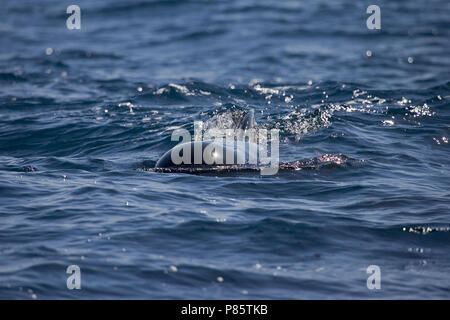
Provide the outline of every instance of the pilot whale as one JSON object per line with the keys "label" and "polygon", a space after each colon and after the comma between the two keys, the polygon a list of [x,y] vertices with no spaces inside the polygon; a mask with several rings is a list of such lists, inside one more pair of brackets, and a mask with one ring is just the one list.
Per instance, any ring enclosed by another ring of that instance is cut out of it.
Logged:
{"label": "pilot whale", "polygon": [[[226,138],[221,140],[191,141],[180,143],[162,155],[152,170],[157,172],[168,173],[178,172],[181,173],[200,174],[211,173],[216,174],[223,173],[228,174],[234,172],[258,172],[264,175],[272,175],[278,173],[279,170],[286,171],[292,171],[316,169],[327,167],[344,166],[362,162],[358,160],[350,158],[342,154],[325,154],[319,157],[303,161],[299,160],[290,162],[279,163],[278,156],[278,139],[271,140],[271,153],[270,162],[267,162],[268,158],[266,154],[261,157],[260,150],[260,145],[255,143],[251,140],[229,141]],[[253,110],[249,110],[237,123],[234,129],[247,131],[254,128],[256,124]],[[274,154],[273,142],[276,146]]]}
{"label": "pilot whale", "polygon": [[[187,172],[191,173],[195,172],[216,171],[240,171],[244,170],[251,171],[261,171],[261,173],[269,174],[270,169],[278,165],[278,148],[276,153],[277,157],[269,166],[267,156],[262,160],[260,149],[261,145],[257,144],[251,139],[246,140],[241,138],[243,140],[229,140],[224,138],[211,140],[199,141],[192,141],[181,143],[177,145],[165,153],[157,162],[155,166],[155,171],[164,172]],[[245,135],[249,131],[255,127],[256,123],[253,110],[249,110],[245,114],[237,123],[233,130],[239,131]]]}
{"label": "pilot whale", "polygon": [[[179,144],[168,151],[158,160],[155,166],[156,169],[163,168],[186,167],[199,168],[207,166],[243,165],[247,165],[253,162],[257,162],[258,156],[256,152],[257,148],[256,144],[247,141],[241,144],[232,144],[210,140],[211,141],[194,141]],[[185,159],[185,161],[174,161],[174,158]],[[188,154],[186,158],[186,153]]]}

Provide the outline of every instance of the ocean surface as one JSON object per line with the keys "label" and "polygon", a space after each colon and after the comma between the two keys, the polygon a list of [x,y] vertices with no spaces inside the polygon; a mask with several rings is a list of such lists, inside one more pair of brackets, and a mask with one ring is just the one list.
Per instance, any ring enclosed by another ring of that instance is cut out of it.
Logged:
{"label": "ocean surface", "polygon": [[[450,298],[450,53],[450,3],[446,1],[314,1],[310,0],[132,1],[24,1],[2,0],[0,15],[0,299],[362,299]],[[154,172],[155,161],[175,144],[170,136],[177,127],[193,131],[194,121],[201,120],[211,126],[226,126],[236,114],[253,108],[258,127],[280,129],[280,162],[299,163],[298,170],[282,170],[275,176],[246,173],[201,175]],[[75,3],[81,8],[81,30],[66,29],[67,7]],[[366,8],[373,3],[381,7],[381,30],[368,30]],[[81,290],[68,290],[69,265],[80,266]],[[367,289],[368,266],[380,267],[381,289]]]}

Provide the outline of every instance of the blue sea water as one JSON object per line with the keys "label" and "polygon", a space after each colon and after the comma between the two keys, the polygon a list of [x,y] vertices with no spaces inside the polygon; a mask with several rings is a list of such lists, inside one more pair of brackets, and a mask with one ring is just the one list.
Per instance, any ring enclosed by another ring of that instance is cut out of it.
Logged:
{"label": "blue sea water", "polygon": [[[450,177],[449,170],[450,108],[450,4],[447,0],[423,1],[314,1],[310,0],[132,1],[24,1],[2,0],[0,20],[0,299],[186,299],[362,299],[450,298]],[[287,162],[302,161],[301,169],[264,177],[258,174],[204,175],[153,172],[152,168],[160,156],[176,144],[170,140],[174,128],[192,129],[195,119],[224,126],[236,113],[253,108],[259,126],[280,129],[280,161]],[[73,3],[81,7],[81,30],[66,29],[66,8]],[[366,28],[367,7],[373,3],[381,7],[381,31]],[[81,270],[81,290],[69,290],[66,285],[68,265],[78,265]],[[367,266],[380,266],[381,290],[367,289]]]}

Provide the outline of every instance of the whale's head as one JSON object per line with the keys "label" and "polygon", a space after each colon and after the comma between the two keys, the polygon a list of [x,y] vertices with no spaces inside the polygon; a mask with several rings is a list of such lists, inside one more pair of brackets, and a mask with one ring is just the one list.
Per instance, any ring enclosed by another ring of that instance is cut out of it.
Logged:
{"label": "whale's head", "polygon": [[[230,139],[228,136],[213,140],[197,141],[191,141],[179,144],[174,147],[162,155],[155,165],[155,171],[164,172],[198,172],[221,171],[264,170],[263,167],[267,166],[267,158],[261,161],[260,156],[260,148],[255,142],[255,130],[247,130],[255,127],[254,111],[250,110],[236,123],[235,132],[236,136]],[[278,166],[278,159],[275,164]],[[239,128],[239,134],[236,133]]]}
{"label": "whale's head", "polygon": [[[254,160],[256,151],[256,145],[248,142],[244,143],[235,143],[211,141],[194,141],[179,144],[168,151],[160,158],[156,164],[155,168],[194,167],[214,166],[233,165],[242,165],[250,163],[244,159]],[[235,129],[247,130],[253,128],[256,124],[253,109],[247,111],[241,119],[235,125]]]}
{"label": "whale's head", "polygon": [[165,153],[157,162],[155,168],[178,168],[187,167],[191,168],[214,167],[253,165],[258,164],[257,145],[250,142],[232,143],[213,141],[190,141],[192,142],[182,143],[177,145]]}

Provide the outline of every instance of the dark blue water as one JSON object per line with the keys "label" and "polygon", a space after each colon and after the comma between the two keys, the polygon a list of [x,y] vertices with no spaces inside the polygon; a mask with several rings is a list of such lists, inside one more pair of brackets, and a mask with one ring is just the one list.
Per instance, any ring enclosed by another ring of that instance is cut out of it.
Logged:
{"label": "dark blue water", "polygon": [[[450,298],[450,175],[449,170],[450,108],[450,5],[448,1],[376,1],[381,9],[381,30],[366,29],[366,9],[372,1],[283,1],[239,0],[217,1],[1,1],[0,22],[0,298],[50,299],[63,298],[213,298],[296,298]],[[259,126],[280,129],[280,161],[301,161],[301,169],[266,177],[255,174],[194,175],[151,171],[159,157],[176,144],[169,139],[174,128],[193,130],[193,121],[202,120],[210,124],[226,124],[234,114],[253,107]],[[81,30],[66,29],[66,7],[77,3],[81,9]],[[68,290],[66,269],[70,264],[81,267],[81,290]],[[368,265],[381,267],[381,290],[369,290],[366,285]]]}

